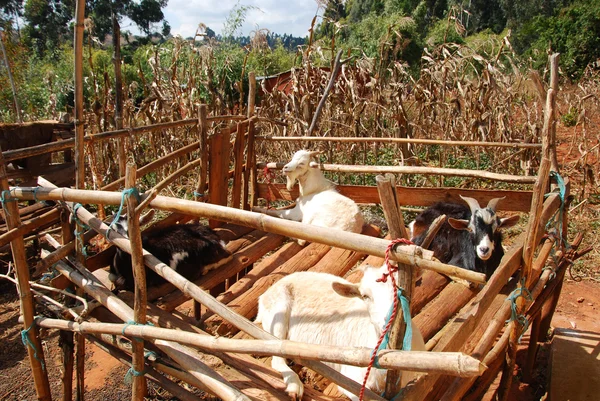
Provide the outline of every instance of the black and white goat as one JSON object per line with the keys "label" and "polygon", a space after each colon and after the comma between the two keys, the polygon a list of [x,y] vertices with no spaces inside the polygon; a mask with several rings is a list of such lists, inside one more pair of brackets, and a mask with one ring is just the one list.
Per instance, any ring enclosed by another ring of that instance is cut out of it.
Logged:
{"label": "black and white goat", "polygon": [[[231,253],[225,248],[225,244],[211,228],[201,224],[183,224],[170,226],[156,230],[147,231],[142,234],[142,247],[167,265],[189,280],[194,280],[233,259]],[[124,251],[117,248],[110,270],[109,278],[115,286],[116,291],[122,289],[132,291],[134,287],[134,281],[131,255]],[[167,282],[151,269],[146,269],[146,282],[148,287],[160,285]],[[121,217],[111,226],[115,231],[128,238],[127,218]]]}
{"label": "black and white goat", "polygon": [[446,215],[447,219],[433,240],[429,248],[441,262],[478,272],[485,273],[489,278],[499,265],[504,254],[501,229],[513,226],[519,221],[519,216],[515,215],[505,218],[499,218],[496,214],[496,208],[501,198],[491,199],[486,208],[481,208],[477,200],[461,196],[468,206],[445,202],[439,202],[424,210],[410,225],[412,241],[419,246],[423,242],[428,228],[436,218],[442,215]]}

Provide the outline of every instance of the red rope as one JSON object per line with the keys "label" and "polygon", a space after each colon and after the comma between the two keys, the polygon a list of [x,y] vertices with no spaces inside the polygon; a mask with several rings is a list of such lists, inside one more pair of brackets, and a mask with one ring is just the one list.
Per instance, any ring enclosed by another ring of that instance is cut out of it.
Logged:
{"label": "red rope", "polygon": [[[273,179],[274,179],[274,175],[270,169],[266,166],[263,169],[263,175],[265,178],[267,185],[271,184]],[[266,201],[266,206],[268,210],[271,207],[270,204],[271,199],[272,201],[270,189],[268,189],[265,199]]]}
{"label": "red rope", "polygon": [[363,401],[364,393],[366,388],[366,384],[371,370],[375,362],[378,350],[388,331],[389,331],[397,313],[399,300],[396,294],[396,280],[393,273],[397,272],[398,270],[397,266],[391,266],[389,257],[392,250],[397,244],[403,244],[410,245],[415,244],[411,241],[403,238],[392,240],[386,249],[385,258],[385,263],[388,268],[388,273],[383,273],[382,277],[377,280],[379,282],[386,282],[388,277],[391,279],[392,283],[393,298],[394,300],[392,313],[389,320],[384,328],[372,353],[370,361],[364,378],[359,396],[359,401]]}

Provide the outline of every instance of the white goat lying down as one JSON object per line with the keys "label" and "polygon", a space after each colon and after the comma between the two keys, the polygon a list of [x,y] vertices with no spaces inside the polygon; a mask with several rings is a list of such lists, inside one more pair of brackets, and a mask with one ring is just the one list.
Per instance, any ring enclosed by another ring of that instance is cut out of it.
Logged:
{"label": "white goat lying down", "polygon": [[[319,226],[339,229],[356,233],[361,233],[363,225],[363,217],[356,203],[349,198],[337,192],[332,182],[326,179],[320,169],[310,167],[311,159],[321,152],[317,151],[298,150],[294,155],[291,161],[282,168],[287,180],[287,189],[291,191],[297,179],[300,195],[296,201],[296,205],[293,209],[281,210],[267,210],[256,208],[255,210],[265,212],[270,215],[286,219]],[[297,240],[300,245],[305,245],[306,240]]]}
{"label": "white goat lying down", "polygon": [[[385,325],[386,316],[393,304],[392,284],[390,278],[385,282],[376,281],[389,270],[385,264],[379,268],[366,267],[360,284],[353,284],[342,278],[327,273],[307,272],[294,273],[280,280],[259,297],[256,323],[262,323],[263,329],[280,338],[321,345],[369,347],[374,348]],[[298,376],[288,367],[284,358],[272,357],[272,367],[281,373],[287,386],[286,391],[292,398],[302,399],[303,385]],[[329,363],[327,364],[344,375],[362,384],[367,368]],[[387,370],[373,368],[371,372],[366,386],[376,392],[384,392]],[[421,333],[413,324],[412,350],[423,351],[425,347]],[[414,379],[417,373],[407,372],[402,375],[402,387]],[[358,400],[358,397],[340,387],[340,390],[352,400]]]}

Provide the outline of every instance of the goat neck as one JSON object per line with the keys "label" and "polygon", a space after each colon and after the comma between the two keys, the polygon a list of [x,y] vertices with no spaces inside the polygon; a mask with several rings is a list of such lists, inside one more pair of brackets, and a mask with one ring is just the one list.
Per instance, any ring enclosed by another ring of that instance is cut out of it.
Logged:
{"label": "goat neck", "polygon": [[333,188],[333,184],[325,178],[323,174],[319,168],[309,168],[306,173],[299,177],[298,176],[299,190],[300,196],[306,196]]}

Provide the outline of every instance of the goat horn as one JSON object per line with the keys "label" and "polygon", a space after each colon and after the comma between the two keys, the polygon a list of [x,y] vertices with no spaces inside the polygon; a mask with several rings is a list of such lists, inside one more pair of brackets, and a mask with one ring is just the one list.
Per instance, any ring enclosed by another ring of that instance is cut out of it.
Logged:
{"label": "goat horn", "polygon": [[500,198],[495,198],[490,200],[487,206],[487,208],[489,208],[495,212],[496,210],[497,204],[498,206],[499,201],[503,200],[506,197],[502,197]]}
{"label": "goat horn", "polygon": [[323,151],[316,150],[318,151],[310,151],[309,153],[310,157],[315,157],[323,153],[321,152]]}
{"label": "goat horn", "polygon": [[459,195],[469,206],[472,214],[474,214],[476,210],[481,209],[481,208],[477,200],[473,198],[467,197],[465,197],[461,195]]}

